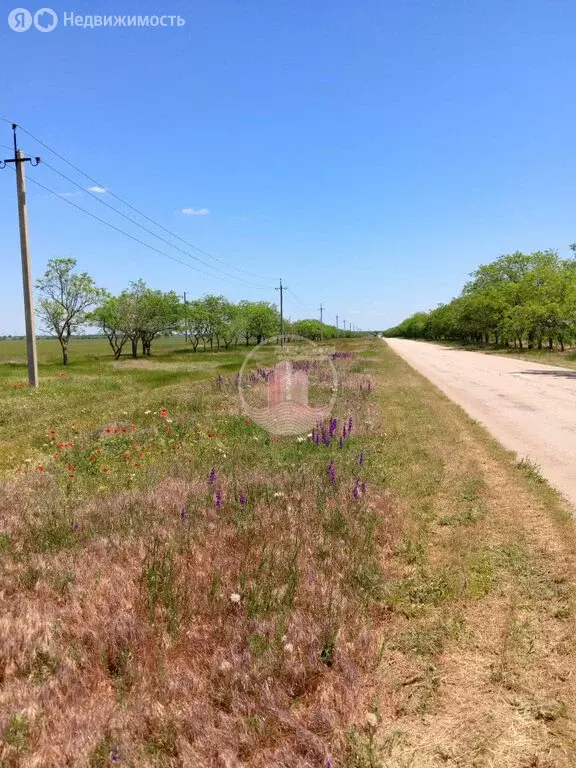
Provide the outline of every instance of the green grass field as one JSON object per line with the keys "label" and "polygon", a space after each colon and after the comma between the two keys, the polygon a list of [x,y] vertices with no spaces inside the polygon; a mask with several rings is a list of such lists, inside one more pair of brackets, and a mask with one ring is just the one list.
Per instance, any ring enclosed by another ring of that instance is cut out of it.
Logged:
{"label": "green grass field", "polygon": [[532,467],[521,464],[378,339],[338,341],[338,386],[332,438],[326,421],[326,441],[271,436],[242,413],[233,381],[247,350],[194,354],[172,338],[157,343],[152,359],[114,362],[102,341],[80,340],[71,349],[71,365],[63,370],[55,343],[41,342],[40,389],[27,389],[22,342],[0,342],[0,467],[3,477],[0,504],[0,765],[5,766],[140,766],[394,768],[439,766],[568,768],[576,763],[574,603],[576,535],[566,507]]}

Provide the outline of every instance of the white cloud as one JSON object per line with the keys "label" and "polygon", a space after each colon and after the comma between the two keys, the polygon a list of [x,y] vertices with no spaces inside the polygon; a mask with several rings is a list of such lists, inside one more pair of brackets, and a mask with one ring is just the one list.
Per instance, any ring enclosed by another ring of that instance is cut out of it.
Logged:
{"label": "white cloud", "polygon": [[185,215],[192,215],[196,216],[201,215],[208,215],[210,211],[206,208],[195,209],[193,208],[183,208],[180,212]]}
{"label": "white cloud", "polygon": [[58,196],[65,198],[67,198],[75,196],[76,193],[72,192],[61,192],[63,193],[58,193]]}
{"label": "white cloud", "polygon": [[108,191],[105,187],[97,186],[99,185],[95,185],[91,187],[86,190],[93,193],[97,193],[102,194]]}

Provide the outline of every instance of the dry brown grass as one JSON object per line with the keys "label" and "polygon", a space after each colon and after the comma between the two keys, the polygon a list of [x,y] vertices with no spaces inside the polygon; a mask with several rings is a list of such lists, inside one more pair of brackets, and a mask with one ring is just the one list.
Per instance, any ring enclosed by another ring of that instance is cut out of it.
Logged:
{"label": "dry brown grass", "polygon": [[[149,414],[137,434],[146,450],[144,471],[135,475],[118,460],[112,476],[92,475],[86,458],[97,444],[111,456],[115,437],[98,426],[77,438],[75,448],[76,478],[59,475],[57,462],[7,480],[0,498],[0,764],[14,768],[118,765],[175,768],[423,768],[449,765],[461,768],[566,768],[576,764],[573,598],[575,537],[571,520],[553,492],[486,437],[483,431],[378,341],[365,348],[342,371],[338,418],[354,417],[353,437],[343,449],[269,438],[238,414],[232,387],[167,381],[162,391],[172,417],[187,427],[174,446],[160,440]],[[358,475],[367,481],[368,491],[356,501],[351,493]],[[331,483],[326,471],[329,458],[335,459],[337,483]],[[121,414],[106,413],[105,425],[124,424]],[[371,379],[373,393],[360,392],[359,384]],[[377,713],[377,727],[366,722],[366,712]],[[222,509],[213,503],[216,488],[222,494]],[[365,450],[365,467],[358,466],[359,450]],[[216,483],[207,481],[210,468],[216,468]],[[147,391],[139,412],[151,404]]]}
{"label": "dry brown grass", "polygon": [[[102,766],[114,763],[135,766],[233,766],[302,768],[327,764],[348,752],[347,728],[362,720],[374,694],[373,668],[387,614],[380,605],[386,561],[399,527],[388,493],[375,487],[356,501],[352,493],[363,432],[377,430],[377,411],[355,387],[342,394],[342,414],[355,419],[354,442],[342,451],[298,444],[294,438],[272,441],[256,430],[257,441],[248,442],[242,418],[232,417],[232,394],[219,393],[219,417],[236,419],[226,439],[193,441],[178,455],[163,456],[147,468],[148,475],[131,489],[111,485],[98,491],[90,484],[73,491],[48,468],[41,474],[30,472],[6,482],[1,507],[3,556],[0,596],[0,756],[5,766]],[[330,456],[335,456],[338,481],[334,486],[325,472]],[[217,480],[212,488],[207,480],[209,466],[217,466]],[[215,508],[214,488],[222,493],[223,509]],[[108,432],[96,429],[95,440],[109,440]],[[239,503],[240,493],[249,499],[244,507]],[[77,456],[84,449],[78,437]],[[202,394],[203,409],[210,395]]]}

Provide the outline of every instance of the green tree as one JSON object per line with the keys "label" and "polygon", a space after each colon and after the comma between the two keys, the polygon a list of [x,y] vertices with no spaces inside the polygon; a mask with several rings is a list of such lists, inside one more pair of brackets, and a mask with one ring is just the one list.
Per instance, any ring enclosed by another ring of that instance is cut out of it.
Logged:
{"label": "green tree", "polygon": [[277,307],[273,304],[266,302],[256,302],[242,301],[239,305],[239,323],[241,328],[241,332],[245,339],[247,346],[253,337],[258,345],[264,339],[280,334],[280,317]]}
{"label": "green tree", "polygon": [[72,258],[54,258],[49,261],[43,277],[37,281],[36,287],[40,297],[38,313],[46,331],[55,334],[61,346],[63,365],[67,365],[70,338],[87,322],[91,308],[98,304],[106,295],[105,291],[97,287],[93,279],[85,272],[79,273],[75,272],[77,261]]}
{"label": "green tree", "polygon": [[109,296],[103,304],[92,312],[89,318],[90,322],[96,324],[104,334],[108,340],[113,352],[115,361],[120,358],[124,346],[128,340],[129,326],[122,314],[122,303],[118,297]]}

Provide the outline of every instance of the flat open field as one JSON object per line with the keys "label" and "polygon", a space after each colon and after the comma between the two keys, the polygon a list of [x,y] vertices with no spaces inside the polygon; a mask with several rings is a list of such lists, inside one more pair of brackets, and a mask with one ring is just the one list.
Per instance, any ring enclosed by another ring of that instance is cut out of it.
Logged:
{"label": "flat open field", "polygon": [[20,768],[115,765],[176,768],[425,768],[429,766],[568,768],[576,763],[574,599],[576,537],[572,518],[558,495],[530,468],[521,465],[440,392],[377,339],[337,342],[339,388],[331,425],[326,421],[324,439],[273,438],[241,413],[234,383],[245,349],[195,355],[174,339],[156,344],[153,359],[113,363],[104,342],[86,340],[71,347],[71,367],[62,370],[54,343],[41,342],[41,388],[35,393],[24,387],[23,344],[0,341],[0,616],[0,765]]}

